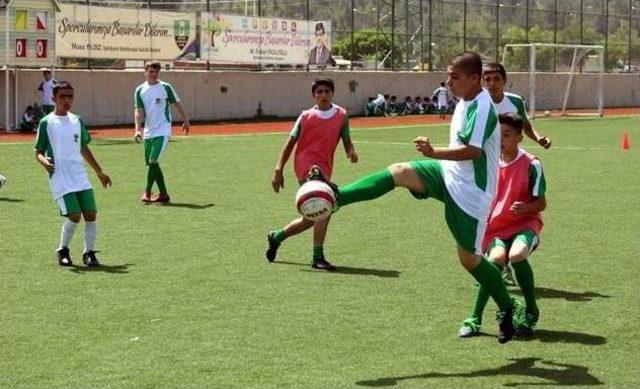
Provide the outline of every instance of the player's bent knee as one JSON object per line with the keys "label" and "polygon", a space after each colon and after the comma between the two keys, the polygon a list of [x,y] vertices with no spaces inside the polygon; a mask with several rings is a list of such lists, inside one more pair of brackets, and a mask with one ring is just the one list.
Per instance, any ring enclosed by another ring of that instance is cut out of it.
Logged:
{"label": "player's bent knee", "polygon": [[395,163],[387,167],[387,169],[393,177],[395,185],[406,188],[418,193],[425,193],[425,188],[424,183],[418,174],[411,166],[409,163]]}
{"label": "player's bent knee", "polygon": [[83,217],[86,222],[93,222],[96,220],[97,216],[97,212],[93,211],[86,211],[82,213]]}
{"label": "player's bent knee", "polygon": [[67,214],[67,218],[74,223],[79,223],[81,219],[81,214],[79,213],[72,213],[68,215]]}

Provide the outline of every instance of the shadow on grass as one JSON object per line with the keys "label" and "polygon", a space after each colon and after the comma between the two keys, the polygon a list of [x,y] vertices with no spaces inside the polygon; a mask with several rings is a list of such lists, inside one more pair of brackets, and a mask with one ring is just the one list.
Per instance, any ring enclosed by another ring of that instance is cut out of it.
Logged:
{"label": "shadow on grass", "polygon": [[527,358],[508,359],[513,362],[497,368],[472,371],[467,373],[443,373],[433,372],[417,375],[377,378],[379,379],[359,381],[355,384],[362,386],[377,387],[396,386],[399,381],[436,378],[467,378],[511,376],[524,378],[529,377],[547,380],[550,382],[509,382],[502,385],[507,386],[539,386],[548,385],[559,386],[582,385],[586,386],[605,385],[599,379],[588,372],[589,368],[584,366],[569,364],[558,363],[534,357]]}
{"label": "shadow on grass", "polygon": [[[590,301],[594,298],[610,298],[613,296],[601,294],[596,292],[575,292],[559,290],[543,287],[536,287],[535,290],[536,296],[539,298],[555,298],[564,299],[568,301]],[[522,292],[519,287],[515,287],[515,289],[511,289],[510,292],[518,295],[522,296]]]}
{"label": "shadow on grass", "polygon": [[374,269],[353,267],[341,266],[336,266],[336,270],[332,271],[315,270],[310,268],[310,264],[305,264],[293,262],[279,261],[275,261],[274,264],[280,264],[302,266],[309,268],[300,270],[304,271],[316,273],[337,274],[354,275],[372,276],[384,278],[398,278],[402,272],[396,270]]}
{"label": "shadow on grass", "polygon": [[69,271],[78,274],[98,272],[113,274],[128,274],[129,267],[134,266],[134,264],[125,263],[121,265],[106,265],[102,264],[96,267],[89,267],[76,265],[72,265]]}
{"label": "shadow on grass", "polygon": [[544,343],[572,343],[586,345],[602,345],[606,343],[607,339],[601,336],[578,332],[560,331],[537,329],[532,335],[524,337],[518,337],[517,340],[528,341],[532,341],[537,340]]}
{"label": "shadow on grass", "polygon": [[26,200],[22,199],[16,199],[12,198],[0,197],[0,202],[10,202],[14,203],[19,202],[23,202]]}
{"label": "shadow on grass", "polygon": [[165,204],[161,204],[161,206],[168,207],[183,208],[200,210],[202,209],[206,209],[212,207],[216,206],[215,205],[214,203],[203,204],[181,203],[177,203],[172,202]]}

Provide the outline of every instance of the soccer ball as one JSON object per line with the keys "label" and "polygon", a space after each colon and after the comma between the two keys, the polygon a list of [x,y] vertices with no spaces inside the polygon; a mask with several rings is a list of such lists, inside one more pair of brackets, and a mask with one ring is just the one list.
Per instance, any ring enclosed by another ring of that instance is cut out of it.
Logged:
{"label": "soccer ball", "polygon": [[544,115],[548,117],[549,115],[550,117],[551,112],[549,110],[545,110],[547,111],[544,111]]}
{"label": "soccer ball", "polygon": [[321,181],[313,180],[305,183],[300,187],[296,194],[296,206],[299,213],[306,219],[315,222],[326,218],[331,215],[336,199],[335,194],[328,184]]}
{"label": "soccer ball", "polygon": [[0,187],[1,189],[4,185],[5,186],[7,180],[6,177],[0,174]]}

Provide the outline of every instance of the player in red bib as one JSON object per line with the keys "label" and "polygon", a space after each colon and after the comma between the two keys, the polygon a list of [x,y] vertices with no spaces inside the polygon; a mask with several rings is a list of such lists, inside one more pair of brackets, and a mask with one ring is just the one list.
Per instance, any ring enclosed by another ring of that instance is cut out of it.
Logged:
{"label": "player in red bib", "polygon": [[[517,333],[521,335],[531,334],[539,318],[539,310],[536,303],[533,274],[528,258],[539,244],[539,237],[543,224],[541,212],[546,208],[546,182],[540,160],[517,146],[522,142],[523,120],[515,113],[506,113],[499,116],[501,131],[501,155],[499,168],[497,189],[493,202],[487,230],[483,242],[483,247],[491,262],[501,270],[509,261],[514,269],[517,281],[521,288],[526,302],[526,311],[515,314],[514,321]],[[479,286],[473,313],[463,323],[458,334],[461,338],[480,334],[483,312],[489,297],[487,291]]]}
{"label": "player in red bib", "polygon": [[[295,146],[294,169],[299,184],[307,180],[312,167],[317,166],[316,173],[322,174],[324,179],[330,180],[333,169],[334,153],[341,139],[347,158],[353,163],[357,163],[358,155],[351,140],[348,117],[345,109],[332,103],[335,88],[333,80],[329,78],[317,78],[312,85],[312,95],[316,103],[314,107],[304,111],[298,118],[282,150],[275,169],[272,184],[274,191],[278,192],[284,185],[283,169]],[[271,263],[275,260],[279,246],[287,238],[314,227],[312,267],[317,269],[334,270],[334,266],[325,259],[323,251],[323,246],[330,217],[315,223],[303,218],[297,218],[283,228],[269,232],[267,236],[268,246],[266,253],[267,260]]]}

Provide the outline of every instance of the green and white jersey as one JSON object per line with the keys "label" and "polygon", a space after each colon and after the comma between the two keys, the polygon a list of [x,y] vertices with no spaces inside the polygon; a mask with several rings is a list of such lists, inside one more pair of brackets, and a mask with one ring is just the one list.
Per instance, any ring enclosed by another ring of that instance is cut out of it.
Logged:
{"label": "green and white jersey", "polygon": [[520,96],[516,94],[508,92],[503,92],[503,100],[499,103],[494,103],[498,115],[506,113],[517,113],[526,124],[529,121],[526,112],[526,107],[525,100]]}
{"label": "green and white jersey", "polygon": [[35,149],[44,152],[47,157],[51,159],[55,167],[54,173],[50,177],[50,185],[54,201],[69,193],[92,189],[80,150],[90,142],[91,138],[82,119],[77,115],[69,112],[66,116],[59,116],[52,113],[44,117],[39,123]]}
{"label": "green and white jersey", "polygon": [[173,87],[169,84],[160,80],[157,84],[151,85],[146,82],[137,87],[134,94],[135,108],[141,108],[144,112],[145,118],[143,139],[148,139],[160,136],[171,136],[171,123],[172,121],[170,109],[170,105],[180,101],[180,100]]}
{"label": "green and white jersey", "polygon": [[463,211],[479,220],[487,220],[492,200],[496,187],[500,153],[500,134],[497,114],[488,91],[484,89],[473,99],[468,101],[460,100],[456,106],[450,127],[450,140],[449,147],[455,147],[470,145],[482,149],[482,155],[479,159],[458,161],[445,160],[441,161],[443,168],[445,184],[449,193],[455,202]]}

